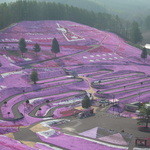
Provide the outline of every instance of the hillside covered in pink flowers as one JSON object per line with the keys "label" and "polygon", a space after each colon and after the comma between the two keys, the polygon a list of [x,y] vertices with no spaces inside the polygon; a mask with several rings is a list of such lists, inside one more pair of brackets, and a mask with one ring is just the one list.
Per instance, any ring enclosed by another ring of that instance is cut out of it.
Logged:
{"label": "hillside covered in pink flowers", "polygon": [[[76,107],[80,107],[83,97],[89,93],[94,97],[93,104],[107,99],[111,103],[115,98],[119,104],[119,109],[113,109],[113,111],[123,117],[133,118],[137,114],[130,114],[124,110],[124,105],[139,102],[149,102],[150,92],[150,59],[149,55],[146,59],[141,59],[141,50],[130,45],[123,39],[113,33],[98,30],[94,28],[84,25],[69,21],[55,21],[25,21],[13,24],[5,29],[0,30],[0,117],[0,144],[0,148],[24,150],[33,149],[40,149],[44,150],[57,148],[77,150],[97,149],[116,150],[128,149],[130,137],[126,138],[118,132],[106,132],[110,137],[96,137],[95,135],[89,138],[82,134],[74,135],[62,132],[59,128],[55,127],[56,124],[64,124],[69,122],[69,117],[82,111]],[[21,38],[25,39],[28,51],[22,55],[19,49],[18,43]],[[53,38],[56,38],[60,46],[60,53],[55,54],[51,52]],[[19,139],[21,133],[29,130],[33,132],[31,136],[37,137],[31,140]],[[33,84],[29,76],[34,69],[38,72],[38,80],[36,84]],[[37,53],[34,52],[33,47],[37,42],[41,46],[41,51]],[[32,128],[38,124],[39,132]],[[111,113],[112,107],[106,112]],[[117,144],[121,137],[121,144]],[[23,141],[31,142],[33,144],[29,144]],[[99,127],[93,126],[94,129]],[[42,125],[44,130],[40,128]],[[107,142],[108,138],[111,142]],[[76,75],[75,77],[72,73]]]}

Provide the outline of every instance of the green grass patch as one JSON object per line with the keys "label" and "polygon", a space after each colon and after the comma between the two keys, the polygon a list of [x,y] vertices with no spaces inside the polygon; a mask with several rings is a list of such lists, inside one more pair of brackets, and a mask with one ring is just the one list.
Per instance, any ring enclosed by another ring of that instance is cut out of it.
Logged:
{"label": "green grass patch", "polygon": [[21,56],[20,52],[12,50],[10,50],[8,51],[9,55],[11,55],[19,57]]}
{"label": "green grass patch", "polygon": [[135,47],[140,49],[141,50],[144,48],[139,44],[135,44],[129,41],[128,40],[128,44]]}

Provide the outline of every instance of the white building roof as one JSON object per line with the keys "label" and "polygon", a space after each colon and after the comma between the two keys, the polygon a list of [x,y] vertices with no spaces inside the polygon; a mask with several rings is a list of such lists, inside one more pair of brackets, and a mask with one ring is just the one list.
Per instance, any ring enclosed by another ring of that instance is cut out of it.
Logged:
{"label": "white building roof", "polygon": [[150,44],[146,44],[145,47],[146,49],[150,49]]}
{"label": "white building roof", "polygon": [[148,109],[150,108],[150,103],[148,104],[147,105],[146,103],[145,108]]}

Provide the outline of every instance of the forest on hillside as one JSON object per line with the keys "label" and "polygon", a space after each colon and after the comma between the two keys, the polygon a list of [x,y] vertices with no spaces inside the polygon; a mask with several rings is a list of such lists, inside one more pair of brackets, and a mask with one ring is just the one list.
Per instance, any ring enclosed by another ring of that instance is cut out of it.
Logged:
{"label": "forest on hillside", "polygon": [[[43,0],[45,1],[59,3],[70,5],[82,8],[89,10],[91,10],[95,12],[106,12],[110,14],[118,15],[118,16],[123,18],[127,20],[134,21],[138,21],[138,24],[139,22],[142,27],[145,22],[145,19],[148,14],[149,16],[150,9],[149,0],[113,0]],[[42,0],[38,0],[36,1],[40,1]]]}
{"label": "forest on hillside", "polygon": [[[117,15],[127,20],[134,21],[138,21],[139,24],[140,22],[140,26],[144,26],[145,22],[145,18],[150,14],[150,9],[149,0],[112,0],[75,0],[36,0],[34,1],[39,1],[43,2],[43,1],[59,3],[80,8],[81,8],[94,11],[95,12],[105,12],[111,14]],[[0,3],[5,2],[14,2],[18,0],[1,0]]]}
{"label": "forest on hillside", "polygon": [[[19,0],[19,1],[8,3],[1,3],[0,6],[0,29],[4,28],[13,23],[22,21],[47,20],[68,20],[87,25],[97,28],[97,29],[110,31],[116,33],[121,36],[127,39],[131,39],[132,41],[131,31],[134,27],[135,24],[131,24],[131,23],[122,19],[115,15],[111,15],[106,13],[95,13],[92,11],[90,11],[83,9],[71,6],[65,5],[58,3],[47,2],[43,1],[41,2],[33,1]],[[136,23],[136,28],[138,28],[138,26]],[[139,29],[138,32],[140,32]]]}

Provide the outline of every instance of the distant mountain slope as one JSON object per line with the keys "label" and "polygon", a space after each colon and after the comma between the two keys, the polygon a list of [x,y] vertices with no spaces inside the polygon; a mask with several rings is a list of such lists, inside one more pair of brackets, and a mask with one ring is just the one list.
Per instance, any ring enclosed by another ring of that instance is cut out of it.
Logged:
{"label": "distant mountain slope", "polygon": [[[96,5],[98,4],[90,0],[46,0],[45,1],[50,2],[52,2],[66,4],[70,6],[75,6],[76,7],[85,9],[94,11],[95,12],[107,12],[107,9],[100,5],[101,4]],[[38,1],[43,1],[45,0],[37,0]]]}
{"label": "distant mountain slope", "polygon": [[[59,3],[66,4],[70,6],[73,6],[85,9],[94,11],[95,12],[105,12],[118,15],[126,19],[134,20],[138,20],[139,21],[146,17],[148,14],[149,16],[150,8],[150,1],[148,0],[35,0],[38,1],[43,1]],[[0,0],[0,3],[5,2],[13,2],[17,0]]]}
{"label": "distant mountain slope", "polygon": [[117,14],[122,16],[128,19],[134,19],[140,17],[142,18],[144,16],[148,14],[149,14],[150,10],[150,1],[148,0],[89,0],[92,2],[97,3],[97,4],[102,6],[108,9],[109,11],[109,12]]}
{"label": "distant mountain slope", "polygon": [[15,2],[17,0],[0,0],[0,3],[7,2]]}
{"label": "distant mountain slope", "polygon": [[[120,16],[126,19],[138,19],[138,21],[141,17],[141,19],[147,15],[149,14],[150,10],[149,0],[114,0],[44,0],[46,1],[66,4],[82,8],[95,11],[96,12],[106,12],[115,14]],[[40,1],[44,1],[42,0],[37,0]]]}

